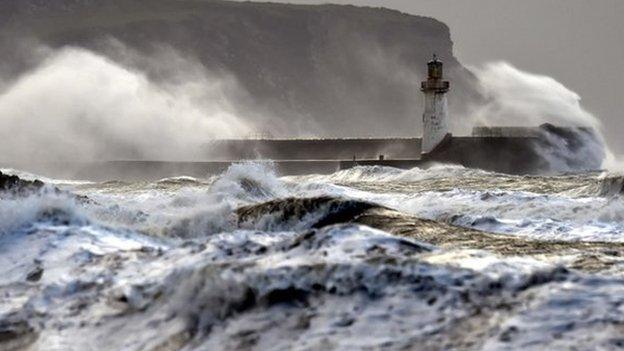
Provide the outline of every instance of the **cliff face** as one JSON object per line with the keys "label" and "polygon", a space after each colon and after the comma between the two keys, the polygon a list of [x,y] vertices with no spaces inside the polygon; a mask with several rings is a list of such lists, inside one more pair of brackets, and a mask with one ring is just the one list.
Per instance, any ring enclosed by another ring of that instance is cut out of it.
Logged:
{"label": "cliff face", "polygon": [[[68,45],[84,47],[104,54],[116,60],[123,60],[124,56],[110,47],[111,39],[149,58],[164,47],[172,48],[182,56],[200,63],[208,70],[232,75],[245,92],[237,107],[253,117],[259,131],[269,130],[276,136],[297,136],[303,131],[320,136],[415,136],[421,134],[421,118],[423,99],[419,90],[419,83],[425,76],[425,64],[434,52],[445,61],[446,76],[453,83],[449,98],[452,113],[460,111],[467,101],[478,96],[472,85],[473,76],[453,56],[449,27],[434,19],[409,15],[387,9],[332,5],[310,6],[219,1],[157,0],[147,3],[136,0],[63,0],[52,2],[40,0],[0,2],[0,11],[5,28],[3,46],[12,48],[1,53],[5,72],[16,74],[27,66],[20,58],[15,39],[18,34],[31,36],[48,45],[56,48]],[[134,61],[125,63],[146,71],[150,77],[157,79],[168,70]],[[7,66],[9,61],[20,61]]]}

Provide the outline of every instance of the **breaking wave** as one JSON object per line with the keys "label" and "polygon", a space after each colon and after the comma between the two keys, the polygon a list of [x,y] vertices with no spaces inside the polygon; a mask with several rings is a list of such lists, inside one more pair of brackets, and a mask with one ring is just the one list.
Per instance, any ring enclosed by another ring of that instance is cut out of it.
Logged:
{"label": "breaking wave", "polygon": [[[236,164],[221,175],[205,179],[182,177],[135,183],[109,182],[59,185],[60,191],[46,188],[26,196],[0,196],[0,290],[3,294],[0,324],[4,338],[0,344],[35,349],[54,347],[70,350],[99,349],[92,340],[106,340],[106,348],[134,350],[151,349],[355,349],[365,347],[399,349],[412,347],[456,349],[487,349],[545,347],[559,348],[596,346],[612,349],[617,343],[609,331],[624,317],[618,306],[624,302],[621,275],[622,207],[620,176],[592,174],[551,177],[517,177],[441,165],[426,169],[399,170],[379,167],[362,167],[325,176],[281,177],[269,164]],[[463,238],[481,243],[492,241],[509,247],[498,253],[462,246]],[[422,234],[446,236],[435,245],[414,239],[428,237]],[[582,307],[583,317],[569,308],[571,302]],[[522,249],[530,245],[536,248],[529,254]]]}
{"label": "breaking wave", "polygon": [[378,166],[358,166],[350,169],[342,170],[328,176],[318,175],[300,177],[309,181],[322,181],[338,183],[369,182],[414,182],[431,179],[458,177],[476,177],[484,175],[492,175],[495,173],[474,169],[466,168],[459,165],[433,164],[426,168],[415,168],[404,170],[390,167]]}

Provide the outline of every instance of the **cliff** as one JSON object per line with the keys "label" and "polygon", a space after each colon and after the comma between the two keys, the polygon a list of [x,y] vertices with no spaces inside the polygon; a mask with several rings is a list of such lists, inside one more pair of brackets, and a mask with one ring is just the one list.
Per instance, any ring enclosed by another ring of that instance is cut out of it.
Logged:
{"label": "cliff", "polygon": [[[257,128],[271,131],[274,135],[290,137],[302,135],[302,131],[319,136],[418,136],[421,132],[422,99],[418,84],[425,76],[425,64],[435,52],[445,61],[446,76],[453,83],[450,95],[451,112],[460,111],[466,102],[478,96],[472,85],[473,77],[454,57],[449,28],[435,19],[410,15],[387,9],[332,5],[300,5],[219,1],[155,0],[148,3],[137,0],[61,0],[52,2],[42,0],[0,1],[0,23],[4,23],[0,37],[0,71],[6,77],[15,76],[27,69],[31,58],[24,50],[23,37],[33,38],[56,49],[67,45],[83,47],[104,54],[117,61],[128,57],[110,47],[111,40],[145,57],[152,57],[165,47],[173,49],[183,57],[201,63],[207,70],[232,75],[245,93],[237,95],[237,108],[254,117]],[[129,60],[126,64],[145,71],[153,79],[160,79],[167,73],[166,62],[157,67],[138,60]]]}

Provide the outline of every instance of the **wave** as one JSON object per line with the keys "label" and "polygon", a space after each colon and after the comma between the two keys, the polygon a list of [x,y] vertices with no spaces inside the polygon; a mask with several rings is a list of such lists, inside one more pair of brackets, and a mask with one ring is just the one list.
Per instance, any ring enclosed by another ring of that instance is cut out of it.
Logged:
{"label": "wave", "polygon": [[212,185],[211,192],[216,192],[227,193],[238,197],[244,199],[256,201],[270,199],[274,197],[283,197],[288,194],[288,190],[278,176],[274,165],[265,163],[249,162],[231,165]]}
{"label": "wave", "polygon": [[618,197],[624,195],[624,176],[605,173],[603,173],[589,184],[578,187],[567,192],[568,193],[575,196],[583,196],[588,197],[592,196],[612,198],[613,197]]}
{"label": "wave", "polygon": [[599,180],[600,189],[598,193],[599,196],[609,196],[624,195],[624,176],[612,176],[610,177],[601,177]]}
{"label": "wave", "polygon": [[[326,223],[348,222],[351,216],[371,206],[385,207],[418,217],[491,232],[549,240],[622,241],[624,204],[620,196],[612,195],[621,192],[622,181],[616,176],[581,178],[574,176],[562,178],[563,187],[577,187],[560,193],[542,194],[529,191],[491,189],[487,190],[454,189],[446,190],[401,192],[363,191],[328,180],[333,177],[337,179],[364,180],[375,185],[382,178],[391,183],[390,179],[455,179],[468,178],[487,183],[487,177],[495,179],[495,174],[459,167],[439,165],[426,170],[419,169],[401,170],[384,167],[360,167],[335,173],[324,178],[320,176],[298,177],[281,177],[269,163],[242,163],[234,165],[222,174],[205,181],[186,177],[165,179],[158,183],[112,185],[89,195],[96,201],[103,204],[116,204],[97,207],[92,214],[97,219],[114,226],[120,225],[157,236],[185,238],[199,238],[221,232],[236,230],[241,228],[266,231],[303,230],[319,226],[326,218],[333,218]],[[542,179],[516,177],[504,179],[521,187],[526,183],[547,181]],[[102,189],[98,184],[90,185],[89,189]]]}
{"label": "wave", "polygon": [[[549,319],[525,319],[525,315],[566,313],[565,299],[583,298],[585,322],[604,317],[604,308],[621,302],[622,281],[598,277],[586,278],[556,266],[525,259],[503,259],[484,252],[445,251],[427,244],[395,236],[360,225],[332,225],[301,232],[269,232],[241,230],[207,236],[205,240],[166,245],[140,235],[87,226],[81,229],[32,233],[32,238],[50,243],[41,250],[34,244],[35,254],[42,254],[38,263],[42,277],[25,285],[19,299],[12,294],[4,300],[18,311],[11,315],[0,314],[0,323],[13,331],[12,338],[23,339],[38,350],[53,342],[67,349],[85,349],[97,338],[105,338],[107,348],[133,350],[158,348],[163,345],[176,349],[265,349],[269,347],[303,349],[323,345],[323,340],[332,339],[334,348],[405,348],[415,344],[436,348],[442,339],[449,348],[464,348],[476,342],[500,345],[497,340],[506,338],[515,319],[533,327],[517,331],[526,338],[547,343],[557,324]],[[577,345],[588,345],[595,340],[604,340],[596,330],[612,322],[603,319],[603,323],[588,329],[584,324],[572,326],[570,332],[593,337]],[[20,269],[22,279],[35,268],[22,262]],[[521,348],[523,338],[512,336],[509,342]],[[614,321],[622,315],[616,307],[608,317]],[[472,325],[459,335],[455,330]],[[28,250],[33,245],[23,245],[19,250]]]}
{"label": "wave", "polygon": [[[146,182],[101,188],[96,184],[85,187],[96,201],[84,204],[68,194],[51,191],[0,199],[0,286],[4,303],[0,318],[5,338],[43,350],[51,344],[67,350],[99,348],[92,340],[105,340],[107,349],[264,349],[365,348],[403,349],[411,347],[461,349],[476,347],[499,349],[510,345],[520,349],[535,341],[541,345],[576,346],[610,345],[612,337],[599,331],[619,325],[624,284],[617,277],[580,274],[545,261],[544,251],[577,255],[583,260],[606,257],[617,263],[621,245],[567,245],[533,240],[563,237],[571,240],[605,238],[617,241],[622,228],[603,226],[613,232],[597,233],[598,224],[617,224],[622,204],[620,197],[576,197],[520,191],[454,189],[447,191],[373,193],[321,181],[281,178],[272,168],[256,164],[241,164],[206,182],[205,186],[194,186],[196,179],[165,179],[165,186]],[[459,228],[454,225],[531,237],[526,240]],[[371,180],[402,171],[375,169]],[[571,301],[582,304],[583,316],[569,308]],[[369,226],[397,231],[399,237]],[[514,249],[489,250],[495,245]],[[491,252],[469,249],[464,247],[486,248]],[[457,169],[465,176],[473,171]]]}
{"label": "wave", "polygon": [[[219,176],[214,178],[207,190],[189,190],[178,193],[172,198],[166,199],[164,205],[168,212],[165,216],[164,223],[159,223],[157,227],[162,228],[163,235],[187,238],[202,237],[216,233],[237,229],[237,222],[235,210],[240,207],[285,197],[291,192],[286,183],[279,179],[274,167],[263,163],[255,163],[251,162],[231,165],[228,170]],[[177,207],[178,211],[171,217],[171,206]]]}
{"label": "wave", "polygon": [[[110,337],[113,348],[154,348],[165,344],[192,349],[239,349],[243,346],[253,349],[264,349],[271,345],[280,348],[302,349],[319,344],[331,334],[337,348],[381,347],[388,348],[403,348],[414,344],[435,346],[442,337],[457,348],[478,334],[500,336],[495,324],[487,321],[492,314],[516,315],[528,299],[521,293],[528,290],[539,290],[542,285],[554,290],[564,284],[587,287],[575,282],[577,278],[574,274],[556,266],[524,264],[519,271],[513,261],[500,265],[492,264],[499,259],[492,257],[482,257],[494,271],[486,275],[474,270],[427,263],[426,257],[439,255],[432,247],[360,226],[339,225],[299,234],[268,235],[255,232],[235,232],[211,237],[201,246],[170,250],[161,258],[175,266],[163,280],[139,280],[130,288],[113,290],[124,320],[131,318],[136,322],[130,327],[120,329],[114,319],[100,320],[96,329]],[[475,317],[474,310],[486,317],[480,327],[464,338],[453,334],[457,326]],[[91,322],[82,327],[87,336],[96,328]],[[136,332],[130,344],[120,344]],[[79,348],[85,341],[79,338],[76,343]],[[546,309],[545,313],[558,309],[554,306]],[[148,272],[153,264],[141,267]],[[597,296],[594,303],[603,301]]]}
{"label": "wave", "polygon": [[471,177],[496,176],[496,173],[476,169],[466,168],[459,165],[437,164],[433,164],[426,168],[413,168],[408,170],[404,170],[391,167],[379,166],[359,166],[344,170],[342,170],[330,175],[320,175],[297,177],[285,177],[287,178],[302,179],[308,181],[319,181],[339,183],[378,182],[415,182],[432,179],[451,178],[467,178]]}
{"label": "wave", "polygon": [[301,230],[313,228],[320,228],[334,224],[350,222],[366,211],[380,206],[363,201],[343,199],[326,196],[314,198],[293,198],[281,199],[238,208],[236,211],[239,228],[268,231],[285,230]]}
{"label": "wave", "polygon": [[333,174],[325,176],[317,176],[309,180],[313,180],[320,181],[318,180],[329,181],[339,183],[361,182],[384,181],[391,181],[396,177],[405,171],[393,167],[377,166],[358,166],[344,170],[341,170]]}
{"label": "wave", "polygon": [[156,185],[163,186],[199,186],[209,184],[206,180],[200,179],[194,177],[186,176],[179,176],[175,177],[170,177],[161,179],[155,182]]}
{"label": "wave", "polygon": [[[623,241],[621,234],[624,228],[621,224],[624,203],[620,198],[599,196],[603,185],[609,181],[591,177],[565,176],[550,181],[562,183],[552,187],[553,193],[545,194],[518,189],[538,189],[549,180],[538,177],[507,177],[500,180],[495,174],[458,167],[438,166],[428,170],[415,169],[406,171],[382,167],[360,167],[339,172],[330,176],[280,177],[272,166],[261,163],[244,163],[231,166],[229,170],[200,186],[181,187],[174,185],[166,191],[147,185],[128,194],[125,189],[118,197],[110,199],[96,197],[97,201],[105,203],[113,201],[133,210],[124,217],[130,218],[143,212],[148,214],[150,220],[137,223],[136,229],[157,235],[185,238],[198,238],[213,234],[242,228],[268,231],[309,229],[341,204],[349,204],[346,208],[360,208],[364,203],[387,208],[418,217],[491,232],[549,240]],[[388,181],[389,186],[377,184],[379,179],[445,179],[440,189],[427,191],[425,187],[387,192],[384,188],[392,189],[392,181]],[[328,180],[331,176],[343,179],[366,179],[377,187],[374,192],[360,190]],[[490,179],[499,179],[502,185],[516,184],[517,189],[500,190],[486,186]],[[460,184],[458,179],[469,179],[468,185],[477,182],[487,190],[453,188]],[[580,184],[590,184],[595,188],[585,189],[586,195],[581,195]],[[248,220],[241,221],[239,216],[243,207]],[[608,192],[616,192],[618,184],[616,180]],[[186,183],[193,180],[184,178],[182,182]],[[561,192],[557,189],[569,189]],[[348,213],[341,210],[336,213]]]}
{"label": "wave", "polygon": [[423,218],[446,221],[459,226],[484,230],[499,233],[517,235],[546,240],[624,241],[622,221],[624,214],[624,198],[585,197],[577,198],[559,194],[541,194],[517,191],[487,191],[455,189],[442,192],[425,192],[413,195],[393,196],[378,196],[375,202],[388,207]]}
{"label": "wave", "polygon": [[61,179],[51,178],[38,174],[36,174],[22,170],[11,168],[1,168],[0,171],[1,173],[10,174],[18,177],[21,179],[28,181],[34,181],[38,180],[47,184],[60,185],[82,185],[95,184],[91,181],[81,180],[77,180]]}
{"label": "wave", "polygon": [[21,229],[25,230],[39,223],[45,223],[53,225],[61,225],[78,224],[83,225],[89,221],[81,208],[78,199],[72,195],[43,190],[30,196],[20,197],[4,198],[0,200],[0,232],[4,235],[11,234]]}

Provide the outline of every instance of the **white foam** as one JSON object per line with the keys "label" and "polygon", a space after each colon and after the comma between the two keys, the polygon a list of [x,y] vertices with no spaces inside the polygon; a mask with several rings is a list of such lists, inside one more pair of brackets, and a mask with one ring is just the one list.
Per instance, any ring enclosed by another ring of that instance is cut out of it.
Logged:
{"label": "white foam", "polygon": [[[530,339],[547,346],[563,324],[580,319],[586,324],[572,326],[570,340],[583,347],[583,340],[607,341],[615,333],[607,329],[623,319],[621,283],[613,278],[580,275],[560,270],[555,264],[526,257],[500,257],[484,251],[466,250],[447,251],[359,225],[338,225],[311,232],[307,226],[261,226],[263,230],[240,230],[228,220],[236,206],[257,203],[276,198],[329,195],[372,201],[423,217],[444,218],[468,226],[486,226],[515,235],[552,238],[556,226],[569,239],[593,240],[585,225],[611,225],[619,221],[621,199],[538,194],[529,192],[460,190],[411,193],[373,193],[348,187],[373,173],[370,182],[411,172],[378,169],[337,185],[327,178],[280,178],[272,169],[256,164],[241,164],[202,184],[180,182],[121,184],[92,184],[80,188],[98,203],[79,204],[71,197],[53,192],[0,200],[0,251],[0,285],[4,292],[0,318],[16,312],[39,331],[34,350],[58,344],[67,349],[101,348],[92,340],[106,340],[105,348],[134,350],[152,349],[185,335],[195,335],[188,348],[208,349],[239,346],[251,336],[256,348],[317,349],[330,339],[334,348],[403,348],[438,340],[454,334],[458,324],[474,317],[478,325],[475,337],[486,336],[488,348],[499,349],[506,328],[519,327],[519,336],[509,344],[522,349]],[[452,169],[415,171],[411,182],[445,177]],[[172,234],[177,227],[185,240],[144,235],[149,233]],[[25,278],[39,266],[43,269],[41,279],[25,283]],[[583,307],[581,319],[569,306],[577,298]],[[473,171],[457,168],[457,178]],[[592,232],[595,238],[612,234]],[[616,227],[611,240],[618,240]]]}
{"label": "white foam", "polygon": [[413,182],[431,179],[435,179],[455,177],[476,177],[490,175],[495,175],[495,173],[474,169],[466,168],[462,166],[458,165],[434,163],[425,168],[415,168],[404,170],[391,167],[379,166],[359,166],[339,171],[330,175],[320,175],[289,177],[285,177],[285,179],[303,180],[311,182],[354,183],[361,182],[368,182],[372,183],[387,182]]}
{"label": "white foam", "polygon": [[[390,189],[395,182],[415,183],[433,179],[446,181],[452,185],[452,181],[467,178],[483,181],[485,188],[488,177],[497,177],[497,174],[455,166],[439,165],[425,170],[417,168],[405,171],[381,167],[357,167],[353,169],[341,171],[329,176],[312,176],[301,178],[288,177],[287,180],[306,180],[296,186],[297,196],[314,196],[327,195],[358,199],[383,205],[418,217],[451,222],[456,225],[505,234],[526,236],[531,238],[547,240],[562,240],[605,241],[624,242],[624,236],[624,199],[620,196],[607,197],[591,196],[579,197],[574,195],[574,189],[558,194],[542,194],[526,191],[493,189],[489,190],[453,189],[446,191],[422,191],[414,193],[408,193],[396,191],[384,193],[382,184],[387,183]],[[373,184],[378,191],[371,192],[354,189],[348,186],[363,182]],[[507,176],[521,186],[524,178]],[[339,182],[343,186],[335,186],[333,182]]]}

